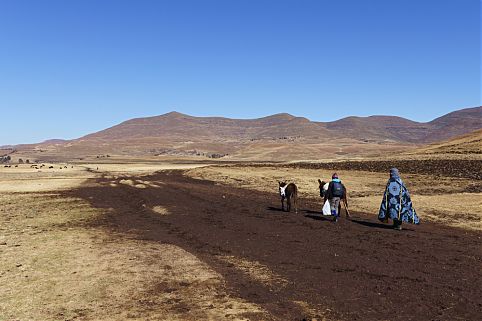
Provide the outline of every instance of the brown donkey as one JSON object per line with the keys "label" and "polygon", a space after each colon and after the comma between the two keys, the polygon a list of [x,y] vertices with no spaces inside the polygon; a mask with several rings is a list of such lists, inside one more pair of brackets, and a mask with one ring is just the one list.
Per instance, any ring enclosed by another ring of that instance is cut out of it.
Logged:
{"label": "brown donkey", "polygon": [[298,199],[298,191],[297,186],[293,183],[279,182],[279,191],[281,198],[281,203],[283,212],[284,210],[284,201],[286,198],[287,207],[287,211],[290,212],[291,210],[291,202],[293,199],[293,204],[295,208],[295,212],[297,213],[298,211],[297,207]]}
{"label": "brown donkey", "polygon": [[326,193],[327,193],[328,188],[329,184],[329,182],[321,181],[319,178],[318,180],[319,184],[320,196],[322,198],[324,198]]}

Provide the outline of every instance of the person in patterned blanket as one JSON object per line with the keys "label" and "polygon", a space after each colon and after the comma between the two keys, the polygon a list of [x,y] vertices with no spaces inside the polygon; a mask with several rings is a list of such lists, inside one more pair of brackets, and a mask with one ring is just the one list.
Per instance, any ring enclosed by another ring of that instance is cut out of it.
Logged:
{"label": "person in patterned blanket", "polygon": [[419,224],[420,222],[412,203],[408,190],[400,177],[398,169],[392,168],[390,171],[390,176],[383,197],[378,216],[379,220],[386,223],[390,219],[392,220],[394,229],[401,230],[402,221],[415,224]]}

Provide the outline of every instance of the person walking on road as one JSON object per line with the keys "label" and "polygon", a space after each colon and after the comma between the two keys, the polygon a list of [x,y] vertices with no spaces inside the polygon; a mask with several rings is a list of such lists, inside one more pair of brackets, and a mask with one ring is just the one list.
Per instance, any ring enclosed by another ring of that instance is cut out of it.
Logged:
{"label": "person walking on road", "polygon": [[402,230],[402,222],[406,222],[415,224],[419,224],[420,222],[412,203],[409,192],[405,185],[400,177],[398,169],[392,168],[390,171],[390,177],[387,183],[378,215],[379,220],[386,223],[390,218],[393,222],[393,228],[397,230]]}
{"label": "person walking on road", "polygon": [[[346,206],[346,189],[339,178],[336,172],[332,176],[332,181],[330,182],[324,198],[324,204],[328,200],[330,207],[331,213],[333,217],[334,222],[337,222],[340,216],[341,200],[345,201]],[[347,211],[347,217],[349,216]]]}

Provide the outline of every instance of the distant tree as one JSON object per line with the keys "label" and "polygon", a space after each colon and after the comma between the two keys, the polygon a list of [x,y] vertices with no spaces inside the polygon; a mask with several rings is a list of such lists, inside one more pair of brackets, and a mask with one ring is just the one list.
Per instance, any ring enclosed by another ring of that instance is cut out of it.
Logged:
{"label": "distant tree", "polygon": [[19,164],[23,164],[24,163],[23,159],[19,158],[18,162]]}
{"label": "distant tree", "polygon": [[11,158],[8,154],[6,157],[6,161],[9,162],[10,162]]}
{"label": "distant tree", "polygon": [[26,159],[26,164],[30,164],[30,163],[29,159]]}

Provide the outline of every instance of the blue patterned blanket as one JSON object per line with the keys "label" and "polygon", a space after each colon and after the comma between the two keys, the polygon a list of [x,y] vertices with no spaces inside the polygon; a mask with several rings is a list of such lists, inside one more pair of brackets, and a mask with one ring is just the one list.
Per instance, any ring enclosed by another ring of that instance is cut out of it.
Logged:
{"label": "blue patterned blanket", "polygon": [[378,217],[380,220],[385,222],[389,219],[396,219],[405,222],[419,224],[420,222],[415,210],[413,207],[409,192],[400,178],[389,178],[382,201]]}

